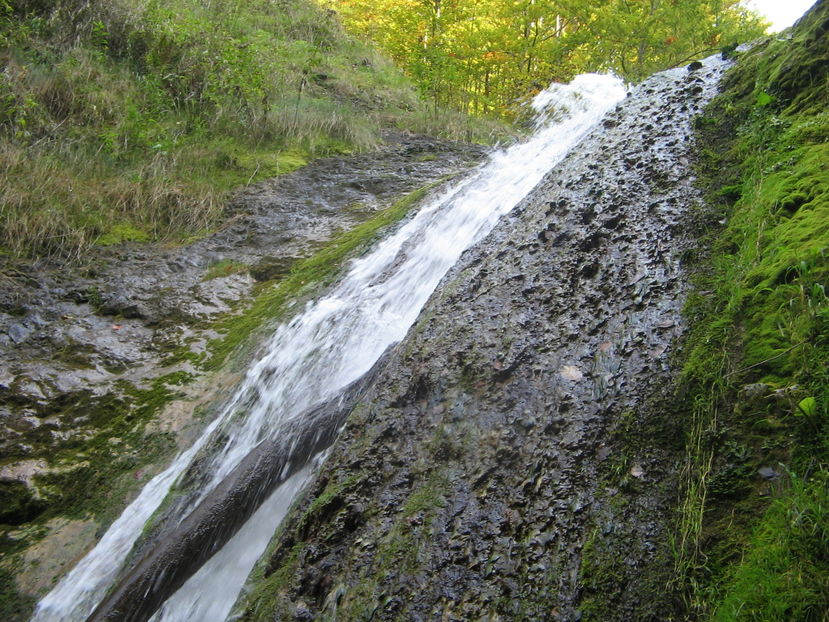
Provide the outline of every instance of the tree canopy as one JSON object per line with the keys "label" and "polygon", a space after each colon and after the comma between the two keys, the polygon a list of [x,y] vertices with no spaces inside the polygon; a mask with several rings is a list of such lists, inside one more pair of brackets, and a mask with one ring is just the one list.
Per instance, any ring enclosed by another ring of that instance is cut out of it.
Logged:
{"label": "tree canopy", "polygon": [[339,13],[348,29],[378,45],[408,72],[435,105],[447,105],[478,114],[509,115],[513,102],[555,81],[568,80],[578,73],[609,70],[634,83],[655,72],[687,62],[733,43],[761,36],[767,27],[760,17],[740,6],[739,0],[607,0],[599,3],[586,0],[329,0],[329,6]]}

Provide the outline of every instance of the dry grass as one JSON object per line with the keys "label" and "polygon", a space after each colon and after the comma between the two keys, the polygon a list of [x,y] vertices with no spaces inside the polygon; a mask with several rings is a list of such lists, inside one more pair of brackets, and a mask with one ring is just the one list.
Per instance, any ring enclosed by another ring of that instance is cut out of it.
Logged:
{"label": "dry grass", "polygon": [[142,0],[11,0],[0,3],[0,166],[0,254],[77,257],[93,244],[125,240],[182,240],[217,226],[230,189],[291,169],[315,156],[375,148],[383,128],[396,128],[457,138],[481,138],[490,133],[457,114],[431,113],[418,98],[411,84],[387,61],[343,33],[335,17],[308,1],[277,3],[267,0],[168,0],[160,4]]}

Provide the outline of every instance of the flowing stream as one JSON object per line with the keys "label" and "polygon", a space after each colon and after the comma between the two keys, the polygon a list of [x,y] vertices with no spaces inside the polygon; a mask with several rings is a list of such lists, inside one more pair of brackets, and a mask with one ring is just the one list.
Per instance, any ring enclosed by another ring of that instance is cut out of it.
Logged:
{"label": "flowing stream", "polygon": [[[402,339],[438,283],[465,250],[483,238],[503,215],[513,209],[626,92],[620,80],[608,76],[586,75],[577,77],[570,85],[554,85],[537,96],[532,104],[538,116],[534,135],[524,142],[496,152],[473,173],[440,194],[366,256],[353,261],[341,282],[322,298],[310,304],[290,322],[279,327],[266,345],[264,356],[251,367],[241,385],[220,413],[191,448],[179,455],[167,469],[150,481],[94,548],[38,605],[32,622],[82,622],[91,614],[119,573],[122,564],[148,520],[198,453],[223,438],[220,448],[205,462],[205,485],[190,504],[190,510],[232,471],[260,442],[279,433],[280,426],[320,402],[333,397],[368,371],[390,345]],[[225,620],[247,575],[290,504],[311,475],[311,467],[303,468],[276,490],[242,529],[155,614],[153,621]],[[228,574],[213,574],[224,569]]]}

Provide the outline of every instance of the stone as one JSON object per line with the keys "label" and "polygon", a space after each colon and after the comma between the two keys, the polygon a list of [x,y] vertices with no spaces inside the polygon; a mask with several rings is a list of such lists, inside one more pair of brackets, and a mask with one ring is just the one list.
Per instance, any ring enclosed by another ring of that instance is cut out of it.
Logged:
{"label": "stone", "polygon": [[762,479],[767,480],[771,480],[776,479],[780,477],[780,473],[773,468],[768,466],[765,466],[758,469],[758,474]]}
{"label": "stone", "polygon": [[23,324],[21,323],[14,323],[7,328],[6,332],[13,343],[19,344],[25,341],[32,331]]}

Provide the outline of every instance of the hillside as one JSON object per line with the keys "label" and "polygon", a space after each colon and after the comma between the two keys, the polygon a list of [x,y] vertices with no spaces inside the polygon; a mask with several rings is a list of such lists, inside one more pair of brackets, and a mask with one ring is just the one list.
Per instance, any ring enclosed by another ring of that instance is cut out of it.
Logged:
{"label": "hillside", "polygon": [[471,139],[487,133],[483,126],[446,111],[429,111],[400,72],[375,51],[344,34],[334,14],[307,0],[287,2],[109,0],[13,0],[0,3],[0,170],[0,253],[14,256],[78,258],[90,245],[110,245],[125,241],[163,240],[179,242],[212,230],[221,220],[229,190],[295,169],[314,157],[377,147],[384,131],[397,129]]}
{"label": "hillside", "polygon": [[[615,11],[637,6],[633,41],[612,50],[640,84],[599,95],[609,112],[553,164],[551,152],[497,150],[484,169],[482,142],[504,127],[456,111],[505,112],[536,78],[520,54],[496,56],[473,35],[461,54],[415,37],[416,57],[445,71],[417,88],[381,55],[344,33],[335,13],[303,0],[0,0],[0,469],[0,619],[20,622],[47,599],[36,620],[145,620],[260,508],[264,494],[298,471],[310,483],[284,506],[285,520],[255,515],[276,531],[235,606],[235,619],[258,620],[788,620],[824,622],[829,614],[829,180],[829,0],[821,0],[792,30],[686,64],[685,55],[761,25],[733,2],[607,3],[607,14],[574,0],[582,18],[544,53],[518,46],[544,77],[558,44],[569,76],[580,62],[601,64],[605,38],[583,39],[619,22]],[[420,10],[446,9],[434,32],[456,42],[477,32],[460,4],[438,3]],[[406,3],[353,1],[366,30],[377,31],[376,7],[399,19]],[[683,48],[669,39],[696,9],[724,28],[712,34],[692,23]],[[193,454],[147,504],[131,505],[162,479],[173,458],[193,449]],[[118,528],[126,545],[100,553],[96,572],[83,576],[83,562]],[[473,235],[504,191],[524,184],[523,195]],[[494,69],[518,78],[499,95],[484,92]],[[492,31],[514,22],[512,10],[558,3],[513,4]],[[439,218],[461,205],[454,229]],[[727,7],[731,21],[718,22],[712,8]],[[580,107],[582,93],[560,106]],[[554,124],[550,144],[564,139]],[[679,67],[645,78],[653,68]]]}
{"label": "hillside", "polygon": [[691,323],[681,387],[689,417],[685,495],[681,504],[679,540],[687,546],[678,563],[691,612],[721,620],[824,620],[829,613],[829,560],[825,555],[829,534],[829,210],[829,36],[829,3],[821,0],[785,35],[767,39],[743,55],[724,81],[722,93],[695,123],[699,137],[699,173],[708,203],[698,214],[701,238],[696,291],[685,310]]}

